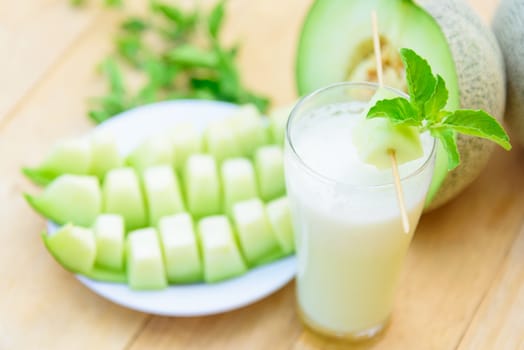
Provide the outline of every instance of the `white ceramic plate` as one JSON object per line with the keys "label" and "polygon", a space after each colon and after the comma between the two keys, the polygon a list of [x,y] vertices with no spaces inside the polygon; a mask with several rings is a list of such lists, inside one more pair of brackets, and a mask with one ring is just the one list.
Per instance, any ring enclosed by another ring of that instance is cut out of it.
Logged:
{"label": "white ceramic plate", "polygon": [[[127,285],[94,281],[83,276],[76,276],[80,281],[94,292],[111,301],[131,309],[153,314],[171,316],[194,316],[215,314],[239,308],[264,298],[287,284],[295,275],[295,257],[293,256],[256,268],[237,278],[214,284],[198,284],[178,286],[171,286],[163,290],[142,292],[130,290]],[[145,138],[165,131],[179,123],[189,121],[202,129],[210,122],[227,116],[236,109],[236,105],[221,102],[194,100],[180,100],[163,102],[144,106],[128,111],[98,126],[96,130],[110,131],[116,138],[121,154],[127,154]],[[53,232],[58,228],[49,222],[49,231]]]}

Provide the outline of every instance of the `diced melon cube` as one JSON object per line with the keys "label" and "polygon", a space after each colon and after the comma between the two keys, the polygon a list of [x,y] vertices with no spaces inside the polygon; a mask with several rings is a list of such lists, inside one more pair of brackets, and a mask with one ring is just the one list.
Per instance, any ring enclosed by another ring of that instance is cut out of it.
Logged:
{"label": "diced melon cube", "polygon": [[234,133],[239,146],[243,155],[247,157],[251,157],[257,148],[269,142],[268,128],[255,106],[251,105],[244,105],[237,110],[228,120]]}
{"label": "diced melon cube", "polygon": [[102,214],[97,217],[94,226],[94,231],[96,242],[96,264],[101,267],[116,270],[122,270],[124,266],[124,242],[125,232],[124,221],[121,215],[114,214]]}
{"label": "diced melon cube", "polygon": [[221,170],[222,185],[223,183],[224,204],[227,215],[231,215],[232,208],[235,203],[245,200],[257,197],[257,189],[254,169],[252,163],[247,158],[236,158],[225,161],[222,165]]}
{"label": "diced melon cube", "polygon": [[249,266],[257,265],[272,256],[277,255],[281,252],[280,246],[268,220],[262,201],[259,199],[253,199],[238,203],[233,206],[233,219],[240,247]]}
{"label": "diced melon cube", "polygon": [[185,171],[185,193],[187,202],[187,206],[190,212],[197,218],[220,213],[221,209],[221,193],[219,180],[216,163],[213,157],[209,155],[200,154],[196,155],[192,155],[188,160]]}
{"label": "diced melon cube", "polygon": [[155,165],[171,165],[174,163],[173,146],[171,141],[166,135],[158,135],[150,138],[141,143],[126,159],[126,163],[134,168],[139,172],[140,172],[147,167]]}
{"label": "diced melon cube", "polygon": [[285,197],[280,198],[269,202],[266,206],[266,212],[273,231],[277,238],[281,248],[284,254],[287,255],[295,251],[295,247],[294,234],[288,199]]}
{"label": "diced melon cube", "polygon": [[237,247],[230,223],[226,216],[213,216],[202,219],[198,224],[198,233],[202,250],[204,269],[204,280],[209,283],[216,282],[240,275],[246,272],[247,268]]}
{"label": "diced melon cube", "polygon": [[128,234],[126,244],[128,281],[130,288],[138,290],[144,290],[161,289],[167,287],[167,282],[161,249],[156,230],[152,227],[133,231]]}
{"label": "diced melon cube", "polygon": [[288,106],[284,107],[281,107],[274,110],[272,112],[269,116],[270,125],[272,138],[273,143],[282,146],[284,143],[287,124],[288,119],[290,114],[293,107]]}
{"label": "diced melon cube", "polygon": [[96,253],[96,247],[95,238],[92,230],[87,228],[77,227],[70,224],[64,226],[52,235],[43,234],[42,237],[48,250],[63,267],[73,272],[86,273],[90,271],[94,265]]}
{"label": "diced melon cube", "polygon": [[148,205],[149,220],[150,226],[156,226],[160,218],[164,216],[175,214],[185,210],[177,176],[170,165],[162,165],[150,167],[145,169],[143,175],[143,182],[146,201]]}
{"label": "diced melon cube", "polygon": [[91,162],[91,149],[88,141],[83,138],[78,139],[66,140],[55,144],[51,149],[42,163],[36,168],[24,168],[23,171],[27,177],[37,184],[42,185],[46,185],[62,174],[88,174]]}
{"label": "diced melon cube", "polygon": [[364,119],[359,122],[353,130],[353,142],[356,147],[360,159],[364,162],[375,166],[379,169],[391,168],[392,161],[390,152],[394,150],[398,164],[402,164],[421,157],[424,155],[423,149],[421,144],[419,131],[414,127],[402,125],[395,126],[388,120],[384,118],[375,118],[371,119]]}
{"label": "diced melon cube", "polygon": [[255,156],[255,166],[257,177],[260,196],[264,201],[266,201],[277,198],[285,194],[285,182],[283,162],[283,153],[281,147],[274,145],[267,146],[264,146],[258,149]]}
{"label": "diced melon cube", "polygon": [[112,169],[122,166],[123,160],[120,155],[114,136],[107,132],[95,132],[90,138],[92,156],[91,154],[91,163],[89,173],[98,177],[102,181],[107,172]]}
{"label": "diced melon cube", "polygon": [[120,214],[124,219],[126,231],[128,231],[147,226],[148,221],[144,199],[138,178],[134,170],[128,167],[115,169],[108,172],[105,178],[103,186],[103,213],[109,213]]}
{"label": "diced melon cube", "polygon": [[194,154],[201,153],[203,149],[202,140],[202,135],[195,127],[192,123],[180,123],[170,133],[170,138],[173,146],[174,162],[175,168],[178,172],[182,172],[189,157]]}
{"label": "diced melon cube", "polygon": [[200,259],[199,250],[191,216],[187,212],[165,217],[159,221],[159,230],[161,243],[167,274],[167,278],[170,283],[191,283],[201,281],[203,277],[202,263]]}
{"label": "diced melon cube", "polygon": [[226,159],[241,156],[241,151],[233,130],[229,124],[225,121],[221,121],[210,124],[205,133],[206,151],[214,156],[218,164],[220,164]]}
{"label": "diced melon cube", "polygon": [[25,194],[26,199],[35,210],[58,224],[72,223],[76,225],[88,227],[92,224],[101,210],[101,194],[97,177],[85,175],[72,175],[66,174],[60,176],[44,189],[43,193],[37,196],[33,196]]}

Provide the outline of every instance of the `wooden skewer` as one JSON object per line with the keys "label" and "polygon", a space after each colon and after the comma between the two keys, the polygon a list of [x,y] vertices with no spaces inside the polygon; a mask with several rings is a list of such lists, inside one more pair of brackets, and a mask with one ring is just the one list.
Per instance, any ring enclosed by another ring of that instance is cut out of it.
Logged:
{"label": "wooden skewer", "polygon": [[[389,154],[391,158],[393,177],[394,177],[396,193],[402,221],[403,228],[405,233],[408,234],[410,230],[409,218],[408,217],[399,173],[395,150],[390,150]],[[374,49],[375,53],[378,83],[380,87],[383,87],[383,75],[381,51],[379,37],[377,16],[376,15],[376,11],[372,11],[371,18],[372,16],[372,25]]]}

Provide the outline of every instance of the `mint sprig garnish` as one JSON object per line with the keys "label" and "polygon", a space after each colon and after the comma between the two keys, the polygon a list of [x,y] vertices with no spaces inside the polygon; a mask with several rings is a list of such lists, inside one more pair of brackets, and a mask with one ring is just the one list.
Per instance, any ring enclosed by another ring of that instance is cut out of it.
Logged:
{"label": "mint sprig garnish", "polygon": [[427,61],[410,49],[404,48],[400,50],[400,54],[406,68],[406,78],[410,99],[398,98],[379,100],[369,111],[366,118],[388,118],[393,125],[405,125],[419,128],[420,132],[428,131],[443,144],[448,156],[448,169],[452,170],[460,164],[460,158],[456,141],[456,134],[459,133],[491,140],[507,150],[511,149],[509,137],[497,120],[484,111],[463,109],[452,111],[444,111],[448,98],[448,91],[443,78],[439,75],[433,75],[431,68]]}

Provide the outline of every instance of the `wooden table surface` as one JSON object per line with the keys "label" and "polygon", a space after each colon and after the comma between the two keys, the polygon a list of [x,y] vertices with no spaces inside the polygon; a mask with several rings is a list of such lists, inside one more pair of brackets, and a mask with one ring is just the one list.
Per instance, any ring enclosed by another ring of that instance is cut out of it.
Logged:
{"label": "wooden table surface", "polygon": [[[0,218],[2,223],[0,253],[0,350],[43,349],[332,349],[344,346],[314,336],[303,329],[296,314],[293,282],[271,296],[248,307],[216,316],[189,318],[156,317],[120,307],[94,294],[54,262],[38,238],[46,222],[31,210],[21,196],[22,192],[36,189],[20,175],[20,166],[38,163],[55,139],[80,135],[93,127],[85,116],[87,98],[103,91],[104,85],[92,68],[111,48],[111,39],[119,14],[92,6],[85,10],[73,10],[66,0],[32,0],[16,1],[0,0]],[[410,250],[397,297],[392,324],[383,337],[374,343],[362,345],[361,349],[524,349],[524,153],[516,149],[508,153],[497,150],[482,176],[458,198],[445,207],[423,217]],[[301,21],[311,0],[269,1],[229,0],[225,40],[240,38],[244,44],[240,59],[245,79],[248,85],[271,96],[277,104],[293,101],[293,53]],[[498,0],[469,0],[485,21],[489,21]],[[141,12],[141,1],[135,1],[130,7]]]}

